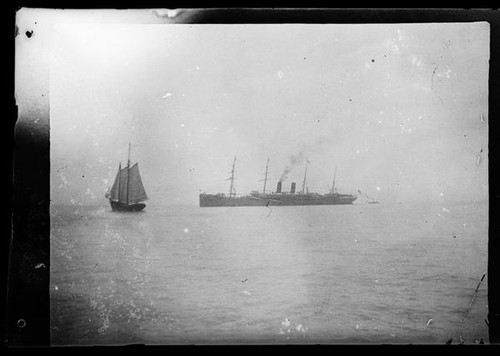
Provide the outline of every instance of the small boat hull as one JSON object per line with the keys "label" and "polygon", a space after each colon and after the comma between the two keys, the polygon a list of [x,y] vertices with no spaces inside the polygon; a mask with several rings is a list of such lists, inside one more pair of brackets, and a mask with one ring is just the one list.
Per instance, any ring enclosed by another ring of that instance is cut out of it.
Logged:
{"label": "small boat hull", "polygon": [[135,212],[142,211],[146,206],[147,205],[142,203],[130,204],[125,204],[117,202],[111,201],[110,200],[111,207],[113,211],[126,212]]}

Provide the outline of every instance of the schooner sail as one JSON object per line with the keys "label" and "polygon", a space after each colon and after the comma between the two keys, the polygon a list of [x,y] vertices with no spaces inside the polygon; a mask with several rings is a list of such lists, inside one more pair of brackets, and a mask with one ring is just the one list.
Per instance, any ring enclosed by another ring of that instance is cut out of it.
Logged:
{"label": "schooner sail", "polygon": [[129,156],[126,168],[121,168],[121,162],[119,165],[119,169],[112,187],[106,194],[106,198],[110,200],[112,210],[117,211],[142,211],[146,205],[143,202],[148,199],[142,181],[137,163],[131,166],[130,165],[130,143],[129,145]]}

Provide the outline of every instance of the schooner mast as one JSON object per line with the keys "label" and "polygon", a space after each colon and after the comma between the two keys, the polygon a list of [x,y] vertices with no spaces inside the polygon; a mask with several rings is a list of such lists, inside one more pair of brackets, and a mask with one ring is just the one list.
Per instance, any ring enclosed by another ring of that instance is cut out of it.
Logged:
{"label": "schooner mast", "polygon": [[126,203],[128,206],[129,202],[129,189],[130,171],[130,157],[131,147],[131,143],[129,142],[128,150],[127,169],[127,174],[126,193]]}

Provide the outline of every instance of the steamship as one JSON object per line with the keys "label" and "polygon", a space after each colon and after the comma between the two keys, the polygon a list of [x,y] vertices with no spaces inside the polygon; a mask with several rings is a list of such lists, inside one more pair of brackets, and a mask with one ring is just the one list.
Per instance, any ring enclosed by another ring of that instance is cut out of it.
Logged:
{"label": "steamship", "polygon": [[351,204],[358,198],[355,195],[338,193],[335,187],[335,173],[332,187],[329,193],[324,194],[310,193],[306,187],[307,168],[308,160],[306,163],[303,183],[301,191],[296,191],[296,183],[292,181],[289,192],[282,191],[282,181],[277,181],[276,191],[270,193],[266,192],[266,184],[268,180],[268,174],[269,158],[267,161],[263,188],[262,192],[256,191],[252,191],[246,195],[237,195],[234,188],[234,178],[236,158],[235,156],[232,165],[231,176],[226,180],[230,180],[230,188],[228,194],[222,193],[213,194],[201,193],[199,196],[199,201],[200,207],[225,207],[248,206],[292,206],[315,205],[344,205]]}

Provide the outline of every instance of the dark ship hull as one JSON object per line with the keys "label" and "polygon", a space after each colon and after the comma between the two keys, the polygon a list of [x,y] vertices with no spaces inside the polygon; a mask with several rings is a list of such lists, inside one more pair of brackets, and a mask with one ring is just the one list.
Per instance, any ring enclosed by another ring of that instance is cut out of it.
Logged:
{"label": "dark ship hull", "polygon": [[126,212],[135,212],[142,211],[146,206],[147,205],[142,203],[130,204],[126,204],[118,202],[110,201],[110,204],[113,211]]}
{"label": "dark ship hull", "polygon": [[249,195],[240,197],[231,197],[221,194],[200,194],[199,199],[200,207],[226,207],[249,206],[294,206],[317,205],[348,205],[353,203],[357,198],[356,196],[345,194],[327,194],[323,195],[317,194],[286,194]]}

